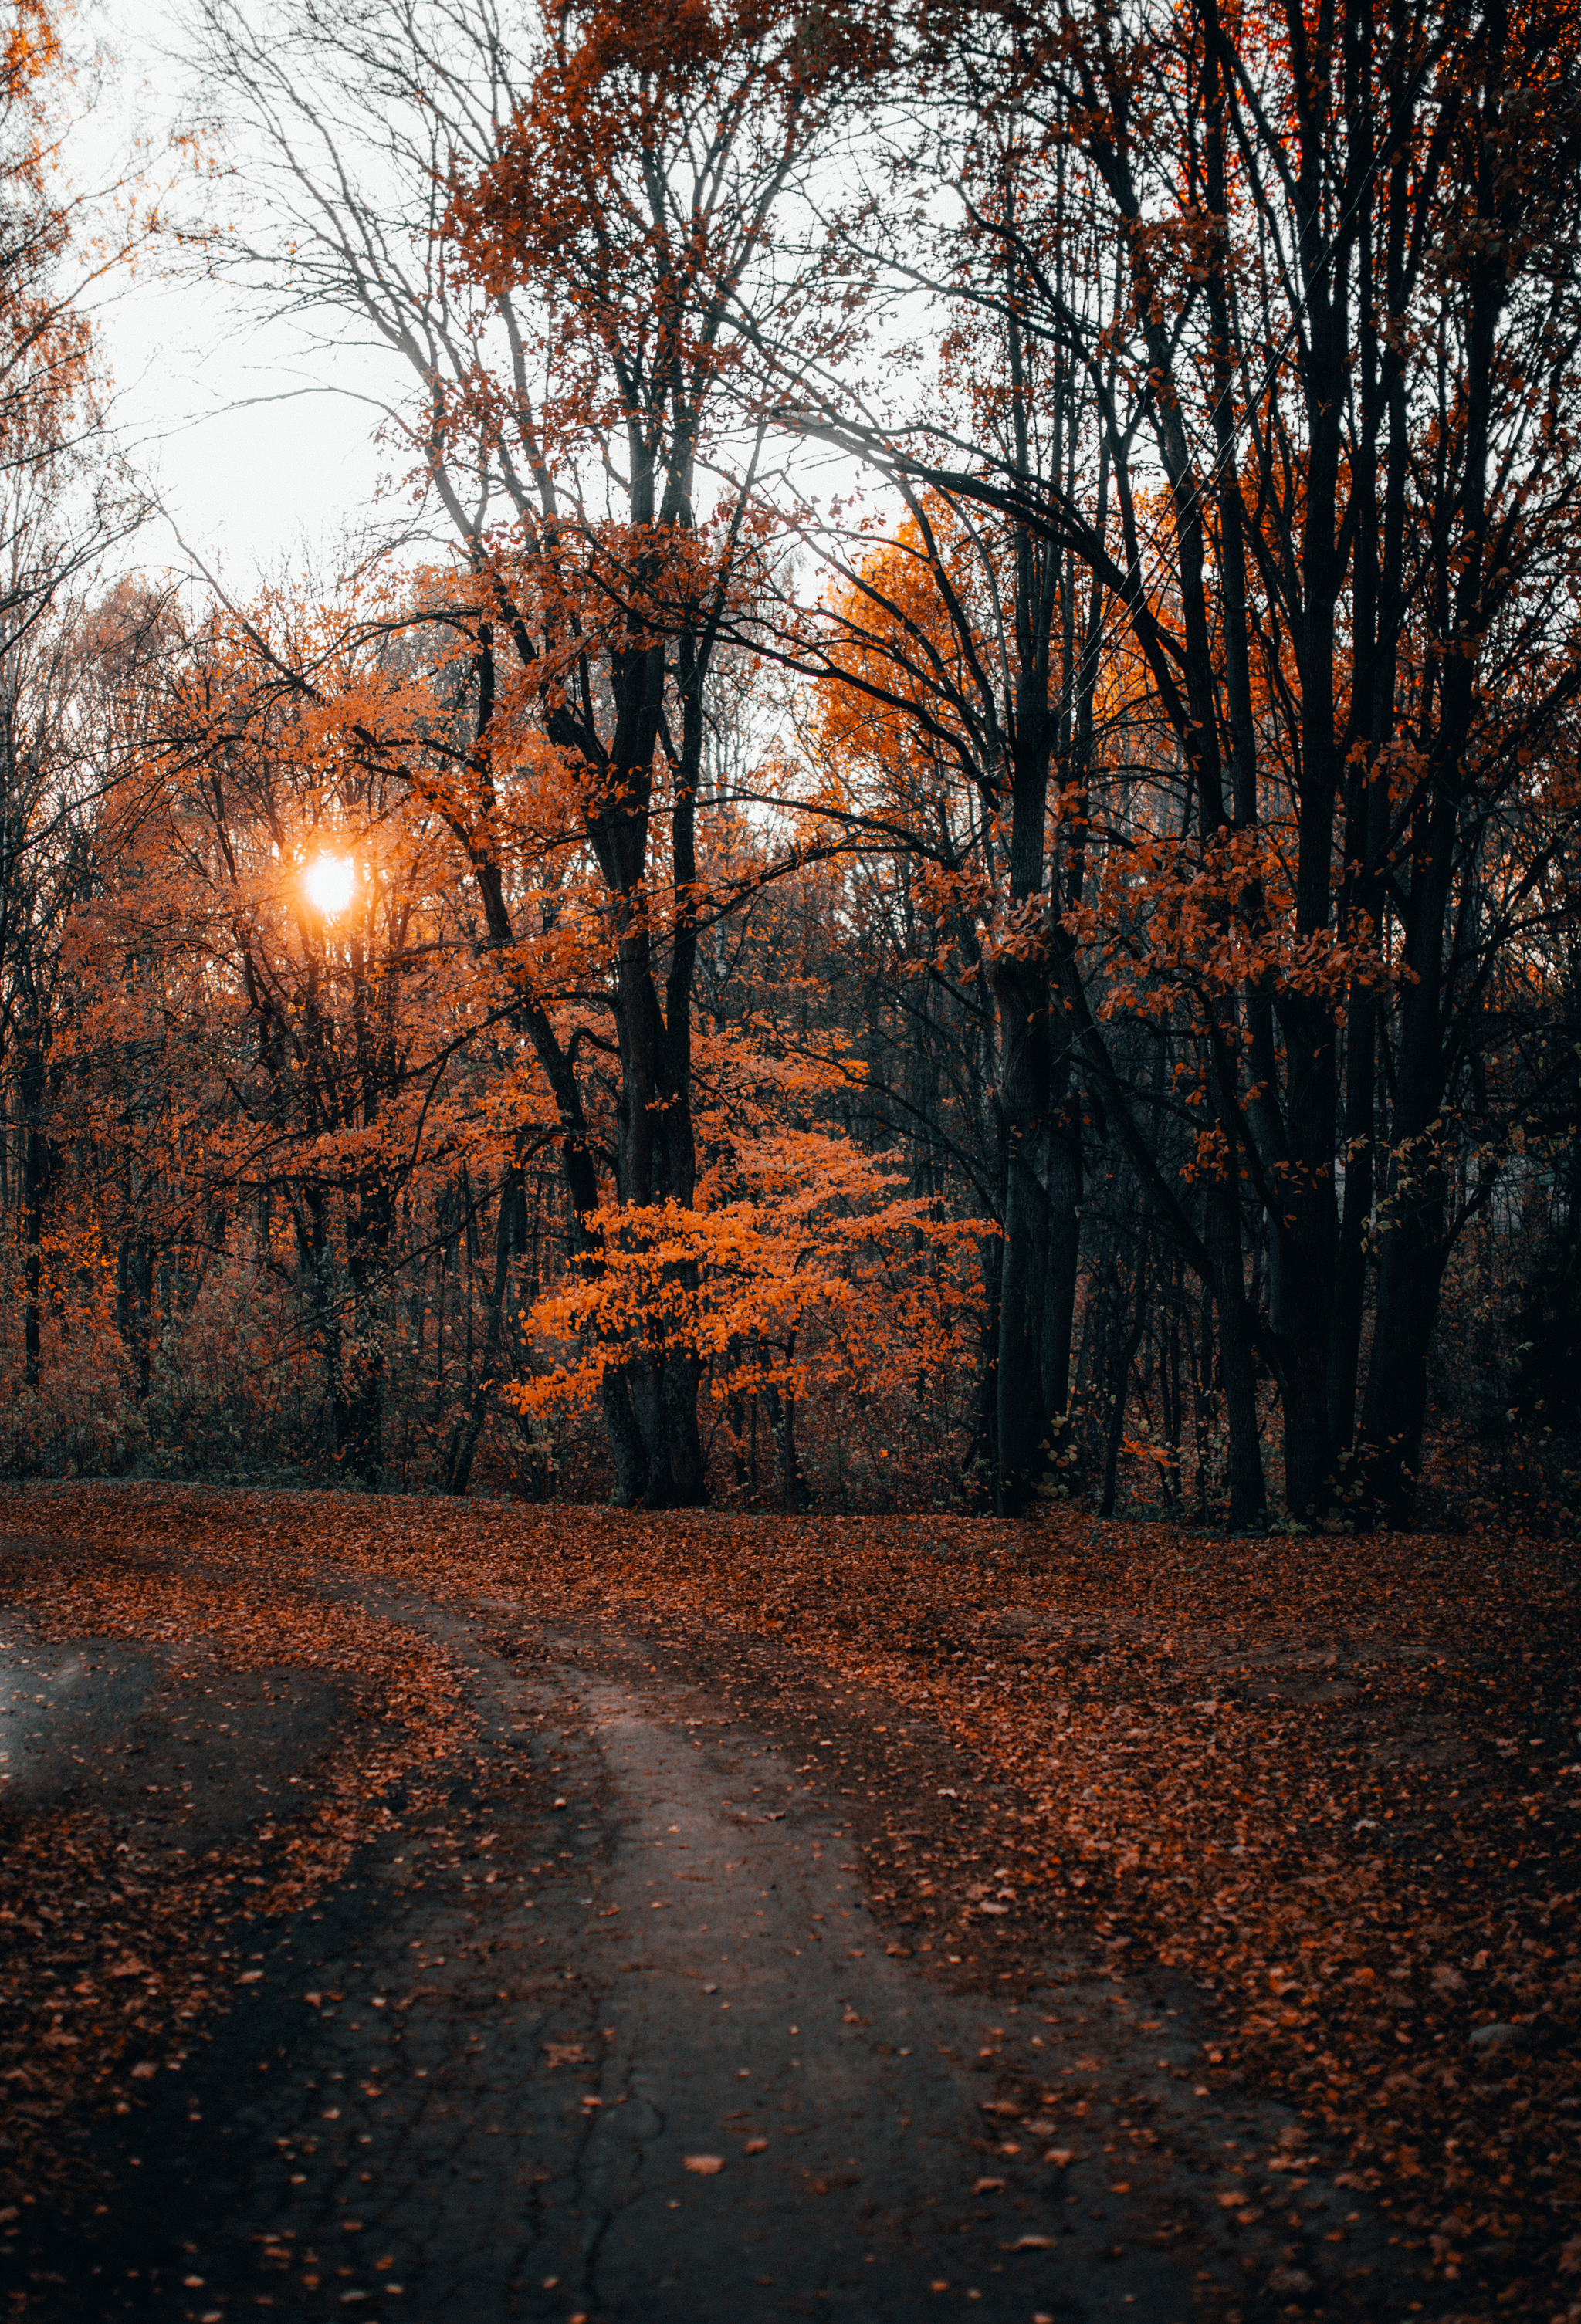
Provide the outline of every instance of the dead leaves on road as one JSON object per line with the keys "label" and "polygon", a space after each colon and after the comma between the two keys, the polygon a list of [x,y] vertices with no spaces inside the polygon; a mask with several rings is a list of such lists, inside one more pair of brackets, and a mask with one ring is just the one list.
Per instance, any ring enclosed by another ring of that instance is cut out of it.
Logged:
{"label": "dead leaves on road", "polygon": [[32,1557],[8,1593],[41,1640],[116,1637],[174,1646],[180,1660],[167,1678],[186,1702],[217,1690],[226,1672],[296,1663],[343,1680],[356,1709],[316,1770],[310,1794],[294,1812],[263,1812],[250,1831],[223,1849],[188,1849],[182,1819],[190,1798],[153,1794],[135,1823],[87,1797],[55,1812],[14,1817],[0,1869],[0,2082],[16,2152],[0,2166],[0,2187],[31,2191],[63,2159],[60,2125],[84,2107],[126,2107],[134,2085],[182,2067],[203,2021],[260,1973],[243,1966],[239,1932],[254,1915],[296,1909],[343,1874],[362,1841],[397,1821],[384,1797],[397,1782],[412,1789],[468,1732],[454,1667],[429,1637],[342,1597],[328,1600],[264,1534],[225,1534],[200,1556],[174,1565],[90,1525],[55,1562]]}
{"label": "dead leaves on road", "polygon": [[[1054,1518],[1036,1529],[909,1520],[778,1520],[87,1486],[15,1499],[1,1520],[105,1549],[30,1582],[23,1600],[45,1627],[210,1642],[212,1652],[350,1666],[372,1681],[387,1760],[351,1753],[320,1803],[272,1833],[280,1866],[251,1909],[280,1908],[346,1863],[374,1778],[452,1750],[461,1730],[453,1682],[438,1650],[327,1589],[397,1582],[464,1611],[503,1596],[530,1620],[611,1621],[683,1647],[688,1636],[770,1642],[858,1691],[874,1688],[980,1771],[968,1797],[934,1800],[906,1826],[899,1786],[892,1848],[868,1868],[877,1903],[964,1959],[1007,1960],[1063,1930],[1095,1939],[1117,1968],[1170,1965],[1213,1997],[1223,2031],[1197,2065],[1206,2093],[1244,2079],[1281,2091],[1349,2154],[1351,2184],[1372,2190],[1425,2273],[1460,2317],[1551,2317],[1564,2282],[1581,2278],[1581,2076],[1578,2072],[1576,1621],[1573,1587],[1549,1546],[1496,1539],[1243,1542]],[[85,1858],[81,1887],[148,1957],[173,1962],[182,1950],[152,1908],[133,1923]],[[825,1729],[817,1775],[834,1785],[857,1778]],[[6,1868],[6,1909],[45,1870]],[[172,1555],[130,1582],[133,1549]],[[51,2025],[76,2030],[56,1977]],[[194,2015],[217,1999],[200,1978],[185,1997]],[[33,1913],[35,1938],[63,1945],[63,1932]]]}

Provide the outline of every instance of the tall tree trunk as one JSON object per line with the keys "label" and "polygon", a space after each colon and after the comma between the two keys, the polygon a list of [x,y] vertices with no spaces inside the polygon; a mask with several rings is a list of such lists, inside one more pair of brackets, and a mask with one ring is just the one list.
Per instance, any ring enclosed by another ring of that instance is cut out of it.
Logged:
{"label": "tall tree trunk", "polygon": [[346,1466],[363,1481],[371,1485],[380,1482],[384,1474],[384,1415],[386,1372],[385,1346],[387,1315],[384,1299],[384,1263],[388,1246],[391,1222],[389,1194],[381,1185],[360,1188],[356,1209],[347,1217],[347,1262],[353,1294],[351,1345],[347,1351],[344,1390]]}
{"label": "tall tree trunk", "polygon": [[1239,1197],[1235,1177],[1227,1173],[1210,1185],[1207,1200],[1207,1240],[1213,1261],[1214,1288],[1217,1314],[1219,1364],[1225,1396],[1231,1526],[1237,1529],[1261,1526],[1266,1520],[1267,1502],[1256,1411],[1255,1361],[1249,1308],[1245,1297]]}
{"label": "tall tree trunk", "polygon": [[466,1402],[453,1427],[446,1468],[446,1490],[454,1497],[465,1497],[486,1415],[497,1388],[512,1253],[519,1242],[523,1210],[523,1185],[520,1165],[513,1160],[502,1179],[496,1220],[493,1268],[485,1293],[486,1321],[482,1357]]}
{"label": "tall tree trunk", "polygon": [[1145,1223],[1138,1250],[1133,1317],[1119,1344],[1113,1373],[1099,1513],[1105,1520],[1113,1517],[1116,1498],[1118,1458],[1122,1448],[1131,1369],[1146,1326],[1149,1273],[1149,1245]]}
{"label": "tall tree trunk", "polygon": [[[967,1466],[969,1494],[975,1500],[979,1494],[995,1506],[999,1470],[997,1406],[999,1364],[1000,1305],[1003,1248],[1001,1236],[985,1237],[981,1256],[985,1282],[985,1307],[980,1340],[977,1421]],[[1004,1208],[1002,1192],[1001,1213]]]}
{"label": "tall tree trunk", "polygon": [[801,1507],[802,1483],[800,1469],[796,1426],[796,1398],[788,1386],[781,1393],[780,1434],[781,1506],[786,1514],[797,1514]]}
{"label": "tall tree trunk", "polygon": [[1366,1238],[1371,1220],[1374,1184],[1373,1154],[1376,1008],[1370,991],[1353,990],[1346,1038],[1344,1191],[1337,1241],[1327,1388],[1330,1431],[1336,1456],[1350,1450],[1354,1435],[1356,1393],[1365,1297]]}
{"label": "tall tree trunk", "polygon": [[1042,1399],[1052,1452],[1058,1453],[1068,1431],[1071,1347],[1078,1277],[1083,1171],[1080,1097],[1070,1095],[1068,1054],[1056,1072],[1057,1089],[1049,1141],[1047,1262],[1041,1345]]}
{"label": "tall tree trunk", "polygon": [[[1427,1367],[1447,1250],[1445,1230],[1446,1187],[1436,1122],[1442,1093],[1441,1029],[1437,966],[1428,966],[1403,995],[1391,1160],[1384,1195],[1377,1313],[1364,1413],[1370,1501],[1390,1524],[1402,1526],[1411,1519],[1426,1413]],[[1420,918],[1441,931],[1442,914],[1435,890],[1420,902]],[[1427,958],[1431,934],[1407,947]]]}
{"label": "tall tree trunk", "polygon": [[332,1246],[328,1232],[326,1203],[321,1189],[310,1186],[302,1190],[294,1215],[299,1262],[299,1296],[305,1286],[308,1341],[320,1365],[322,1380],[320,1441],[330,1462],[338,1465],[342,1445],[341,1325]]}
{"label": "tall tree trunk", "polygon": [[1332,1176],[1336,1105],[1332,1016],[1327,1006],[1308,1006],[1287,996],[1281,1005],[1288,1063],[1286,1120],[1293,1185],[1288,1208],[1270,1219],[1271,1333],[1279,1355],[1283,1408],[1287,1506],[1297,1519],[1315,1517],[1331,1504],[1336,1486],[1335,1451],[1329,1423],[1329,1370],[1337,1237]]}
{"label": "tall tree trunk", "polygon": [[1049,1205],[1045,1182],[1049,1093],[1048,977],[1040,962],[1012,956],[995,963],[994,980],[1001,1036],[1000,1099],[1005,1145],[1006,1192],[1001,1264],[996,1389],[996,1511],[1003,1517],[1020,1514],[1040,1481],[1047,1463],[1049,1416],[1044,1400],[1044,1316],[1049,1262]]}
{"label": "tall tree trunk", "polygon": [[42,1359],[41,1336],[42,1246],[48,1173],[48,1151],[42,1120],[46,1075],[42,1045],[35,1039],[23,1050],[18,1079],[23,1105],[23,1157],[22,1199],[24,1298],[23,1305],[24,1382],[34,1388],[40,1384]]}

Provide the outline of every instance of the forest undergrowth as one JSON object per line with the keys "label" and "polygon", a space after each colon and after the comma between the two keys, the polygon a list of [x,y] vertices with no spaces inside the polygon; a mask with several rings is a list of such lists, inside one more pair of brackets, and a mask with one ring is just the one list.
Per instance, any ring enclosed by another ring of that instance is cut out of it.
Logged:
{"label": "forest undergrowth", "polygon": [[[1118,1970],[1188,1978],[1218,2024],[1200,2070],[1206,2097],[1246,2085],[1287,2101],[1380,2208],[1419,2273],[1425,2314],[1581,2319],[1581,1978],[1576,1951],[1581,1694],[1573,1552],[1515,1536],[1237,1539],[1050,1513],[1024,1526],[930,1517],[755,1517],[87,1485],[19,1492],[0,1502],[0,1535],[59,1538],[62,1554],[18,1566],[9,1595],[35,1635],[163,1639],[193,1665],[315,1665],[356,1692],[356,1737],[310,1806],[186,1871],[131,1864],[87,1818],[42,1820],[0,1868],[5,2026],[0,2072],[23,2146],[41,2153],[73,2110],[125,2105],[140,2062],[199,2033],[240,1972],[236,1928],[331,1881],[382,1816],[393,1777],[418,1784],[467,1742],[467,1718],[445,1656],[377,1608],[377,1587],[398,1583],[464,1612],[504,1592],[530,1619],[622,1628],[746,1679],[765,1642],[938,1727],[977,1775],[970,1851],[938,1804],[895,1788],[865,1871],[896,1944],[960,1977],[1093,1947]],[[853,1735],[840,1777],[877,1784]]]}

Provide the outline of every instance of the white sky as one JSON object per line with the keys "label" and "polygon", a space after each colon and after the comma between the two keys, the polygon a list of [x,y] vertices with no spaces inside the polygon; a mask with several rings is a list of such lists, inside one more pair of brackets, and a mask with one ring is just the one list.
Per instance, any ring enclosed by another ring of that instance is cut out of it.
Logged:
{"label": "white sky", "polygon": [[[400,357],[351,342],[331,355],[308,349],[285,320],[262,321],[222,288],[162,272],[156,259],[95,300],[101,345],[115,383],[114,420],[135,474],[169,512],[152,521],[126,559],[153,572],[218,580],[231,595],[249,597],[260,581],[310,567],[327,584],[349,563],[342,545],[375,515],[375,488],[393,465],[374,443],[378,417],[364,396],[406,397],[411,383]],[[97,41],[115,55],[102,103],[79,123],[66,148],[66,171],[84,189],[116,180],[136,133],[157,155],[174,126],[190,120],[193,95],[185,72],[171,57],[182,44],[173,20],[178,0],[81,0],[68,34],[79,48]],[[804,481],[821,493],[855,493],[862,481],[852,463],[823,454],[804,462]]]}
{"label": "white sky", "polygon": [[[262,577],[308,559],[332,574],[343,534],[367,510],[381,468],[372,437],[376,415],[336,387],[370,386],[379,374],[373,355],[352,349],[334,366],[305,359],[285,325],[257,325],[218,289],[171,279],[148,266],[98,304],[97,322],[115,384],[117,430],[140,477],[161,494],[171,521],[153,521],[133,552],[148,567],[187,572],[198,559],[243,595]],[[77,31],[100,39],[119,56],[105,102],[79,125],[68,144],[65,166],[79,187],[92,187],[117,171],[134,123],[161,143],[183,110],[181,76],[160,51],[174,37],[159,0],[99,0],[78,16]]]}

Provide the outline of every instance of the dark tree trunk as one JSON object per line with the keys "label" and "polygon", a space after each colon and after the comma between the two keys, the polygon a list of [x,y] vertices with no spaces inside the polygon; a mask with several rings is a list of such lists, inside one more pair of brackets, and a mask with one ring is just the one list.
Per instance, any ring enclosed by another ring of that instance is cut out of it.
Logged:
{"label": "dark tree trunk", "polygon": [[322,1447],[331,1463],[338,1464],[342,1444],[341,1328],[337,1284],[334,1280],[334,1259],[328,1229],[327,1208],[322,1190],[310,1186],[302,1190],[294,1216],[299,1261],[299,1286],[306,1288],[307,1335],[321,1361],[323,1384],[321,1429]]}
{"label": "dark tree trunk", "polygon": [[1255,1362],[1251,1315],[1245,1298],[1239,1198],[1234,1178],[1227,1176],[1210,1185],[1207,1202],[1207,1237],[1213,1261],[1215,1298],[1217,1311],[1219,1368],[1225,1398],[1231,1526],[1236,1528],[1260,1526],[1266,1520],[1266,1492],[1256,1412]]}
{"label": "dark tree trunk", "polygon": [[1336,1243],[1332,1171],[1336,1107],[1331,1017],[1327,1010],[1287,1001],[1281,1006],[1288,1064],[1286,1118],[1295,1192],[1288,1211],[1270,1219],[1271,1332],[1278,1356],[1283,1407],[1286,1502],[1292,1517],[1306,1521],[1329,1508],[1336,1489],[1335,1452],[1329,1424],[1329,1376]]}
{"label": "dark tree trunk", "polygon": [[781,1506],[786,1514],[797,1514],[801,1507],[802,1482],[800,1471],[796,1429],[796,1400],[793,1393],[788,1388],[781,1394],[780,1431]]}
{"label": "dark tree trunk", "polygon": [[1131,1370],[1147,1324],[1147,1299],[1149,1277],[1149,1250],[1145,1229],[1137,1253],[1133,1318],[1118,1345],[1112,1375],[1099,1516],[1106,1520],[1114,1516],[1117,1484],[1117,1463],[1123,1443]]}
{"label": "dark tree trunk", "polygon": [[1364,1321],[1366,1272],[1365,1242],[1373,1198],[1373,1123],[1376,1010],[1371,993],[1364,989],[1353,992],[1346,1038],[1344,1195],[1337,1240],[1327,1389],[1330,1431],[1336,1455],[1349,1451],[1354,1437],[1356,1388]]}
{"label": "dark tree trunk", "polygon": [[497,1388],[509,1286],[510,1261],[513,1251],[521,1246],[524,1214],[523,1183],[520,1166],[513,1161],[502,1179],[496,1220],[493,1267],[485,1294],[486,1322],[482,1356],[466,1403],[453,1427],[447,1462],[446,1490],[454,1497],[465,1497],[485,1419]]}
{"label": "dark tree trunk", "polygon": [[978,1495],[994,1503],[999,1471],[997,1407],[999,1363],[1000,1298],[1003,1265],[1003,1240],[996,1236],[986,1240],[982,1252],[985,1300],[980,1345],[977,1421],[968,1468],[968,1492],[975,1500]]}
{"label": "dark tree trunk", "polygon": [[1421,955],[1425,966],[1403,997],[1391,1164],[1381,1213],[1387,1231],[1382,1238],[1377,1313],[1364,1414],[1368,1497],[1373,1508],[1391,1525],[1406,1526],[1412,1516],[1426,1410],[1427,1367],[1445,1258],[1446,1190],[1436,1125],[1443,1085],[1438,964],[1427,958],[1440,942],[1446,881],[1434,881],[1417,904],[1423,928],[1407,952]]}
{"label": "dark tree trunk", "polygon": [[1056,1070],[1056,1081],[1060,1084],[1049,1140],[1047,1266],[1041,1348],[1042,1401],[1049,1430],[1049,1443],[1056,1457],[1068,1441],[1071,1347],[1078,1277],[1083,1179],[1083,1166],[1080,1098],[1070,1094],[1068,1056]]}
{"label": "dark tree trunk", "polygon": [[23,1304],[24,1382],[36,1388],[41,1379],[41,1325],[42,1244],[48,1173],[47,1145],[41,1119],[45,1088],[45,1067],[42,1051],[36,1040],[23,1052],[19,1075],[24,1122],[22,1201],[24,1296]]}
{"label": "dark tree trunk", "polygon": [[994,983],[1001,1037],[1000,1100],[1005,1142],[1006,1190],[1001,1267],[996,1384],[997,1514],[1019,1515],[1040,1480],[1048,1459],[1049,1417],[1043,1393],[1046,1289],[1049,1272],[1049,1204],[1045,1183],[1049,1088],[1047,977],[1037,962],[1011,958],[995,964]]}
{"label": "dark tree trunk", "polygon": [[1160,1373],[1166,1409],[1166,1497],[1171,1507],[1179,1507],[1182,1499],[1182,1466],[1181,1449],[1183,1423],[1180,1342],[1180,1302],[1183,1291],[1178,1258],[1171,1258],[1170,1292],[1163,1317],[1163,1333],[1160,1351]]}
{"label": "dark tree trunk", "polygon": [[353,1329],[343,1379],[343,1442],[346,1468],[366,1484],[378,1484],[384,1475],[384,1418],[386,1370],[385,1347],[384,1261],[391,1227],[391,1205],[386,1189],[374,1186],[360,1189],[356,1208],[347,1220],[347,1262],[353,1296]]}
{"label": "dark tree trunk", "polygon": [[145,1228],[141,1226],[121,1236],[118,1246],[116,1328],[132,1362],[135,1391],[140,1401],[146,1397],[150,1384],[153,1264],[152,1244]]}

